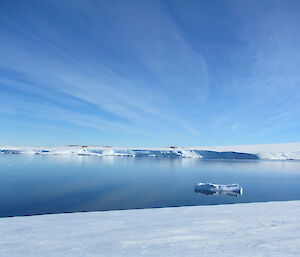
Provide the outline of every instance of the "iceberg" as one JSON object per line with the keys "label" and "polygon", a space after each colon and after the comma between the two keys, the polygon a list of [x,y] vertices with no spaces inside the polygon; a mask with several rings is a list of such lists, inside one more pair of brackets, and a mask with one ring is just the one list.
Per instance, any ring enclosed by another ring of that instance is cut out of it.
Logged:
{"label": "iceberg", "polygon": [[197,193],[201,193],[207,195],[218,195],[218,194],[234,196],[236,197],[242,195],[243,191],[243,189],[240,185],[236,184],[220,185],[221,184],[206,183],[200,182],[195,186],[195,190],[193,190]]}
{"label": "iceberg", "polygon": [[220,146],[176,147],[175,146],[165,147],[133,148],[105,146],[70,145],[66,146],[53,146],[47,147],[43,146],[31,147],[3,146],[0,145],[0,154],[27,154],[50,155],[68,155],[91,156],[116,156],[162,158],[179,158],[200,159],[207,160],[207,159],[224,160],[300,160],[300,143],[288,143],[286,144],[252,145],[238,146]]}

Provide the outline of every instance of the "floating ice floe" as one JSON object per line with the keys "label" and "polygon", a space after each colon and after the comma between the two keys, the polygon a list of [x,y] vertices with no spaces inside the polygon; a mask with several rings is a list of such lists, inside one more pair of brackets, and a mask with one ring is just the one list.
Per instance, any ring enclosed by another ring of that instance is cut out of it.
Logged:
{"label": "floating ice floe", "polygon": [[206,183],[200,182],[195,187],[195,192],[197,193],[201,193],[207,195],[215,195],[220,194],[224,195],[237,196],[235,197],[242,195],[243,191],[243,189],[240,185],[236,184],[221,185],[219,184]]}

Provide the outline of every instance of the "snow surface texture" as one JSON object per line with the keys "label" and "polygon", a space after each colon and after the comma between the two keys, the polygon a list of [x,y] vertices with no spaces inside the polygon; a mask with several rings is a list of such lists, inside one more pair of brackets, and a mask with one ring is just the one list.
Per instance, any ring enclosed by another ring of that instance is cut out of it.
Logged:
{"label": "snow surface texture", "polygon": [[46,155],[50,154],[52,155],[59,154],[59,155],[68,154],[87,156],[120,156],[143,157],[175,158],[192,158],[215,159],[260,159],[283,160],[300,160],[300,143],[289,143],[285,144],[254,145],[234,146],[217,146],[195,147],[176,147],[154,148],[125,148],[102,146],[75,146],[53,147],[18,147],[0,146],[0,153],[15,154],[25,153],[30,154],[41,154]]}
{"label": "snow surface texture", "polygon": [[207,206],[117,211],[63,214],[45,215],[39,216],[4,218],[0,218],[0,257],[34,257],[38,256],[49,257],[63,257],[70,256],[74,257],[101,256],[173,256],[286,256],[299,256],[300,250],[300,201],[292,201],[288,202],[276,202]]}

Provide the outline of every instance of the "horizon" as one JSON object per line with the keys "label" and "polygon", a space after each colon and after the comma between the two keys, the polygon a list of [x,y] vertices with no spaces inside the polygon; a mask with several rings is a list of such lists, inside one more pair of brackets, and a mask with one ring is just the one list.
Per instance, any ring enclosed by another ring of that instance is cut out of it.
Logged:
{"label": "horizon", "polygon": [[298,69],[300,62],[300,2],[291,0],[283,1],[215,1],[211,2],[185,1],[88,1],[79,0],[72,2],[55,0],[50,2],[36,1],[1,1],[0,6],[0,103],[1,145],[43,146],[90,145],[112,145],[116,147],[211,146],[274,144],[300,142],[300,76]]}

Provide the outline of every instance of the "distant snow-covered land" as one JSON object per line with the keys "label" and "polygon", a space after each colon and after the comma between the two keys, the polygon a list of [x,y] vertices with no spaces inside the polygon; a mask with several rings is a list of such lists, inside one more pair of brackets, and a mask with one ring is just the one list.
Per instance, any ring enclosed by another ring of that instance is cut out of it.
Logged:
{"label": "distant snow-covered land", "polygon": [[215,159],[260,159],[283,160],[287,160],[291,159],[296,160],[300,160],[300,143],[287,143],[285,144],[276,144],[254,145],[228,146],[214,146],[192,147],[175,147],[153,148],[126,148],[103,146],[74,146],[52,147],[28,147],[0,146],[0,153],[19,154],[17,153],[37,154],[41,154],[45,155],[50,154],[67,154],[91,156],[120,156],[143,157],[177,158],[192,158]]}
{"label": "distant snow-covered land", "polygon": [[59,214],[25,217],[0,218],[0,257],[11,257],[20,256],[24,257],[49,256],[61,257],[70,256],[74,257],[93,256],[191,256],[299,256],[300,250],[300,201],[292,201],[288,202],[274,202],[208,206],[186,207],[117,211],[64,214]]}

